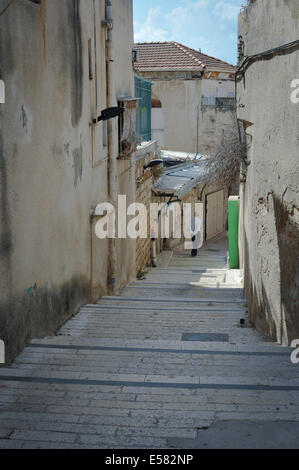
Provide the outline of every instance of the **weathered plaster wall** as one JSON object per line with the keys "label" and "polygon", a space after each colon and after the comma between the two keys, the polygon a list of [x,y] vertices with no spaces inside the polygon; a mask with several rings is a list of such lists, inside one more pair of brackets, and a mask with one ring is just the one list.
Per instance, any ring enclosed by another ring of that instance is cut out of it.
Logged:
{"label": "weathered plaster wall", "polygon": [[235,112],[228,108],[222,107],[202,105],[199,114],[199,153],[206,155],[210,155],[219,149],[225,135],[229,135],[236,127],[236,117]]}
{"label": "weathered plaster wall", "polygon": [[[255,61],[246,71],[244,80],[240,81],[238,87],[238,118],[247,122],[247,134],[253,137],[248,157],[250,162],[247,174],[247,181],[241,192],[242,196],[241,204],[244,215],[244,232],[240,234],[244,259],[246,292],[249,300],[251,319],[256,326],[274,340],[287,344],[293,339],[299,337],[299,317],[298,310],[299,288],[298,258],[299,244],[299,216],[298,212],[299,198],[298,190],[299,172],[298,134],[299,124],[299,104],[291,103],[291,83],[294,78],[298,78],[299,62],[299,54],[298,50],[274,56],[266,60]],[[291,42],[299,38],[299,3],[291,0],[258,0],[239,16],[239,32],[243,37],[245,44],[245,55],[250,55]]]}
{"label": "weathered plaster wall", "polygon": [[[94,44],[94,12],[92,0],[44,1],[39,5],[27,0],[17,0],[0,19],[0,76],[6,84],[6,103],[0,106],[0,176],[1,180],[0,199],[0,337],[5,340],[7,359],[13,358],[30,338],[51,334],[83,304],[89,301],[91,293],[91,277],[93,293],[105,293],[107,282],[107,243],[97,239],[91,234],[90,211],[99,203],[107,200],[107,152],[104,148],[102,138],[96,141],[96,147],[92,151],[90,121],[93,116],[95,94],[91,93],[88,63],[88,39]],[[113,0],[115,18],[116,66],[116,94],[133,94],[133,74],[130,52],[133,41],[131,0]],[[103,30],[100,25],[104,14],[104,0],[97,0],[95,4],[97,21],[98,111],[106,107],[106,90],[101,67],[104,50]],[[119,266],[119,283],[123,284],[135,274],[135,263],[129,259],[135,250],[131,243],[120,249]],[[120,190],[134,198],[134,186],[129,177],[130,163],[119,163]],[[0,9],[8,2],[0,0]],[[115,135],[117,135],[117,125],[115,121]]]}
{"label": "weathered plaster wall", "polygon": [[224,131],[234,125],[234,114],[231,110],[209,106],[202,106],[201,101],[202,94],[208,93],[216,95],[216,90],[217,86],[224,87],[227,91],[227,95],[234,90],[234,81],[224,80],[220,86],[217,80],[184,79],[184,77],[177,77],[174,71],[170,79],[164,72],[162,79],[157,78],[158,72],[150,75],[147,73],[140,73],[153,82],[152,94],[154,98],[161,101],[162,107],[158,112],[163,112],[164,128],[163,138],[159,132],[160,141],[163,142],[163,148],[179,151],[190,152],[198,152],[203,154],[207,154],[214,150],[221,140]]}
{"label": "weathered plaster wall", "polygon": [[[134,97],[134,76],[132,60],[132,52],[134,40],[133,35],[133,4],[132,0],[112,0],[114,16],[114,34],[115,46],[114,50],[115,78],[115,85],[116,97]],[[117,240],[118,266],[117,289],[119,290],[136,277],[135,263],[136,255],[136,241],[128,238]],[[118,194],[127,196],[127,204],[135,203],[135,160],[134,154],[127,160],[118,160],[117,165],[119,178],[118,189]],[[118,123],[116,118],[114,121],[116,136],[118,132]]]}
{"label": "weathered plaster wall", "polygon": [[216,97],[217,96],[226,97],[235,96],[235,84],[234,80],[222,79],[207,79],[203,78],[202,81],[202,96],[212,96]]}
{"label": "weathered plaster wall", "polygon": [[154,97],[160,99],[164,113],[164,122],[165,126],[164,133],[164,147],[173,150],[191,152],[195,152],[197,144],[197,107],[200,103],[201,91],[201,82],[193,80],[183,81],[185,80],[176,80],[166,81],[154,81],[152,91]]}

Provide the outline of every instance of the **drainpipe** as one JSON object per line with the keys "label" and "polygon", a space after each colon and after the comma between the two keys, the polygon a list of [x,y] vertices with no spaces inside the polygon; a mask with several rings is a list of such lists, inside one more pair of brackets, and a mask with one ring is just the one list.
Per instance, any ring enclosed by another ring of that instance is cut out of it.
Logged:
{"label": "drainpipe", "polygon": [[196,148],[197,146],[196,150],[197,154],[199,153],[199,117],[200,109],[200,105],[198,105],[197,108],[197,132],[196,141],[197,139]]}
{"label": "drainpipe", "polygon": [[151,241],[152,243],[152,265],[153,267],[157,267],[157,258],[156,243],[156,239],[154,238],[153,237]]}
{"label": "drainpipe", "polygon": [[[110,107],[116,106],[114,79],[114,72],[113,49],[114,44],[113,25],[113,14],[111,0],[105,0],[106,12],[106,17],[104,22],[103,22],[107,29],[106,49],[107,75],[107,106]],[[108,193],[111,204],[116,208],[117,200],[117,172],[116,157],[118,149],[118,145],[116,140],[115,121],[109,118],[107,126],[108,128],[108,161],[107,165],[108,175]],[[115,292],[117,276],[117,262],[116,239],[109,238],[108,270],[108,288],[111,295]]]}

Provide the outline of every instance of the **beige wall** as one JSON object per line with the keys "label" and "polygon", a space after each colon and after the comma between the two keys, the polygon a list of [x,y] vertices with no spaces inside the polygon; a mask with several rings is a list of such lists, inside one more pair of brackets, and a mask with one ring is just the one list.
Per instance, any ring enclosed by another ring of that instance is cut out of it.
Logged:
{"label": "beige wall", "polygon": [[[219,233],[223,233],[227,229],[228,211],[228,204],[229,188],[218,183],[206,185],[200,184],[186,194],[182,199],[181,206],[183,211],[183,204],[190,203],[193,205],[191,211],[194,211],[195,204],[199,203],[203,203],[203,218],[202,222],[203,226],[203,241],[206,241],[206,231],[207,219],[206,206],[206,200],[207,196],[216,192],[223,190],[224,201],[223,208],[223,214],[221,217],[223,224],[221,225]],[[166,241],[165,244],[168,249],[175,249],[179,246],[181,250],[182,245],[185,241],[182,235],[182,239],[171,239]],[[183,236],[183,217],[181,231]],[[161,202],[166,199],[161,198]],[[172,226],[171,228],[171,233],[173,234]]]}
{"label": "beige wall", "polygon": [[226,97],[235,96],[235,84],[234,80],[222,79],[202,79],[202,95],[209,97],[215,97],[217,96],[222,97]]}
{"label": "beige wall", "polygon": [[[164,121],[164,132],[162,137],[161,131],[155,133],[155,138],[159,139],[162,148],[178,151],[194,153],[198,151],[201,154],[208,154],[214,151],[221,140],[224,132],[228,129],[235,125],[234,113],[230,110],[212,106],[202,106],[201,101],[202,95],[207,96],[216,96],[217,87],[224,87],[226,96],[234,91],[234,81],[230,80],[198,79],[184,79],[181,73],[170,73],[149,72],[139,74],[153,82],[152,94],[153,98],[161,100],[162,108],[154,109],[153,118],[156,112],[163,113],[163,118],[158,121]],[[154,129],[160,128],[160,123],[154,119],[153,124]]]}
{"label": "beige wall", "polygon": [[164,113],[164,122],[165,126],[164,133],[164,147],[173,150],[191,152],[195,152],[197,145],[197,108],[200,102],[201,92],[201,82],[194,80],[185,81],[183,80],[172,80],[170,81],[154,81],[152,91],[154,97],[160,99]]}
{"label": "beige wall", "polygon": [[[0,106],[0,165],[1,169],[0,212],[0,282],[0,337],[6,341],[7,358],[12,358],[30,338],[52,333],[83,304],[90,300],[92,282],[94,294],[106,292],[108,244],[95,238],[89,216],[92,208],[107,199],[107,150],[104,146],[102,124],[96,128],[92,147],[90,120],[106,106],[106,95],[104,46],[105,34],[101,26],[104,15],[104,0],[65,1],[47,0],[40,5],[26,0],[17,0],[0,19],[0,77],[6,84],[6,103]],[[115,81],[116,95],[134,95],[134,85],[131,55],[133,37],[132,0],[112,0],[115,18]],[[135,243],[123,241],[119,247],[118,286],[125,285],[135,274]],[[135,200],[134,161],[118,162],[119,190],[131,200]],[[88,65],[88,40],[91,40],[93,58],[97,65],[98,106],[95,110],[95,80],[89,80]],[[94,4],[97,29],[97,59],[94,59]],[[117,137],[117,120],[114,121],[115,137]],[[0,9],[8,3],[0,0]]]}
{"label": "beige wall", "polygon": [[229,135],[236,127],[236,119],[235,112],[230,109],[213,106],[208,106],[202,105],[199,114],[199,154],[212,155],[218,151],[224,136],[225,135]]}
{"label": "beige wall", "polygon": [[222,190],[224,191],[224,195],[223,218],[223,225],[220,232],[222,232],[226,230],[228,214],[228,200],[229,188],[221,185],[217,183],[213,184],[205,185],[200,184],[186,195],[183,199],[184,204],[188,202],[195,203],[202,202],[204,205],[203,217],[204,237],[205,241],[205,234],[207,221],[206,219],[207,215],[205,209],[206,201],[206,197],[211,194]]}
{"label": "beige wall", "polygon": [[[242,196],[241,205],[244,216],[244,232],[241,232],[242,252],[245,258],[245,281],[252,322],[274,340],[287,344],[293,339],[299,337],[298,294],[299,290],[298,265],[299,238],[298,231],[299,216],[298,212],[299,198],[298,190],[299,172],[298,143],[299,115],[299,104],[291,103],[291,81],[298,77],[299,63],[298,49],[282,55],[275,55],[267,60],[256,61],[245,71],[245,80],[238,83],[238,117],[247,124],[247,133],[252,141],[248,156],[250,163],[247,173],[247,181],[241,192]],[[250,55],[294,41],[299,38],[299,2],[282,0],[257,1],[239,16],[239,32],[243,37],[245,44],[245,56]]]}

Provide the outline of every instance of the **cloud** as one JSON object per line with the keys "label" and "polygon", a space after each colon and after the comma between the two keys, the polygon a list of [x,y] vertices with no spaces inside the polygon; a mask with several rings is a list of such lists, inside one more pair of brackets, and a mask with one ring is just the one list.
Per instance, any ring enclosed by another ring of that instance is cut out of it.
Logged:
{"label": "cloud", "polygon": [[169,13],[165,15],[165,18],[168,29],[171,33],[172,36],[176,36],[183,29],[185,29],[185,26],[192,21],[192,15],[189,9],[187,8],[182,7],[178,7],[174,9]]}
{"label": "cloud", "polygon": [[147,14],[147,17],[145,21],[142,25],[135,23],[135,42],[145,42],[166,41],[169,35],[168,31],[160,27],[160,24],[163,24],[163,15],[160,7],[156,7],[154,8],[150,8]]}
{"label": "cloud", "polygon": [[231,63],[235,62],[235,47],[231,47],[236,44],[237,16],[240,10],[236,3],[241,4],[242,0],[181,0],[171,3],[173,7],[167,8],[160,0],[160,5],[150,8],[145,6],[139,11],[143,12],[138,16],[138,21],[134,21],[135,38],[135,42],[151,42],[176,41],[192,48],[196,49],[201,48],[203,52],[223,59]]}
{"label": "cloud", "polygon": [[183,7],[176,7],[168,13],[164,13],[160,6],[153,8],[149,8],[145,22],[141,24],[134,22],[135,34],[135,42],[150,42],[171,40],[175,40],[180,34],[186,30],[186,25],[190,24],[193,18],[190,9]]}
{"label": "cloud", "polygon": [[240,11],[240,7],[228,2],[222,0],[218,2],[215,6],[214,10],[214,14],[223,20],[226,20],[230,21],[235,20]]}
{"label": "cloud", "polygon": [[194,0],[196,1],[188,0],[183,0],[184,4],[190,9],[199,10],[197,9],[205,8],[210,4],[210,0]]}
{"label": "cloud", "polygon": [[194,12],[200,9],[204,9],[210,4],[211,0],[181,0],[185,6],[179,6],[167,13],[163,13],[162,8],[159,6],[150,8],[147,13],[147,17],[143,23],[134,22],[135,38],[135,42],[152,42],[161,41],[180,40],[180,38],[186,31],[187,26],[191,26],[194,19]]}

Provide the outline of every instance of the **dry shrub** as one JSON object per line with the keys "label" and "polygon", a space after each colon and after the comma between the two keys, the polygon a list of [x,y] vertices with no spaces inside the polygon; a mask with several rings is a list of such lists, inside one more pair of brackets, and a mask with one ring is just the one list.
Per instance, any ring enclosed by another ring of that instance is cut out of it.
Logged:
{"label": "dry shrub", "polygon": [[245,136],[237,128],[231,128],[226,134],[213,155],[203,162],[207,168],[202,182],[205,183],[213,182],[229,186],[239,181],[241,169],[247,166],[247,146]]}

